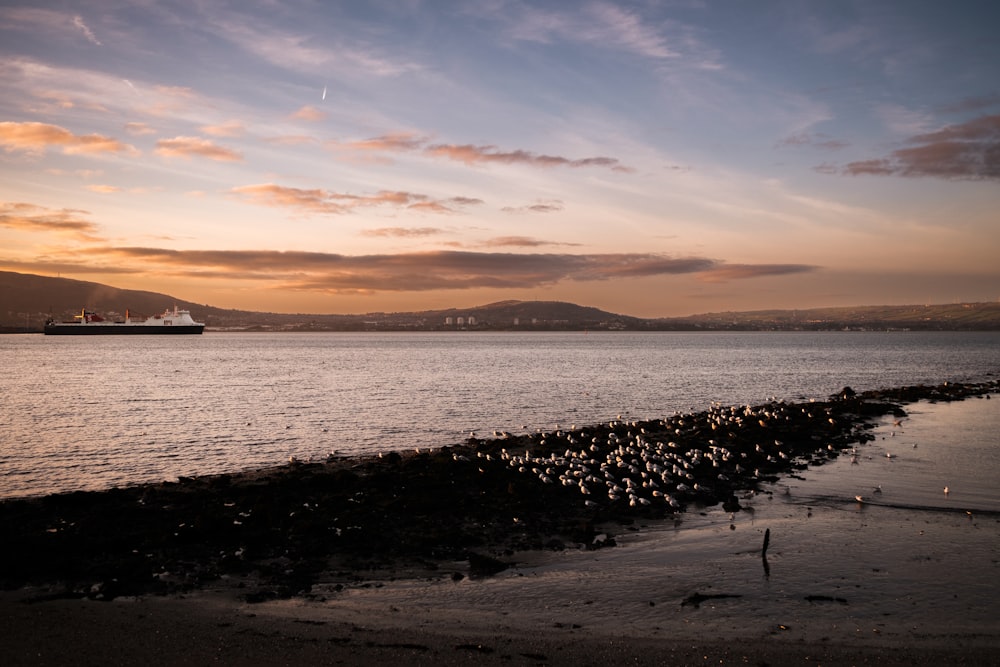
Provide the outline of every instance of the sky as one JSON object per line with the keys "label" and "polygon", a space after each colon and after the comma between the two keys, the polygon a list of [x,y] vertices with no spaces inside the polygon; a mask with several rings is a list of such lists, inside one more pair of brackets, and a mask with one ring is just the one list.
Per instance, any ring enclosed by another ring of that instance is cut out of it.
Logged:
{"label": "sky", "polygon": [[0,2],[0,270],[65,277],[158,292],[217,307],[293,313],[375,313],[476,306],[503,300],[562,300],[638,317],[666,317],[720,311],[995,301],[1000,298],[1000,7],[994,1],[826,0],[568,2],[405,0],[107,0]]}

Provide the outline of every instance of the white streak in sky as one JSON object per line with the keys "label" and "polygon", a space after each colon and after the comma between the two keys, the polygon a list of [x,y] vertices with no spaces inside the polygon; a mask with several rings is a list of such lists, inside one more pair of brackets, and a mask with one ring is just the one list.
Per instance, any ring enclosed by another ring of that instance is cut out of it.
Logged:
{"label": "white streak in sky", "polygon": [[327,86],[324,86],[324,88],[322,94],[322,100],[325,100],[327,93]]}
{"label": "white streak in sky", "polygon": [[84,22],[81,16],[78,15],[73,18],[73,24],[82,31],[89,41],[96,45],[101,46],[102,44],[90,29]]}
{"label": "white streak in sky", "polygon": [[138,95],[139,93],[137,89],[131,81],[127,79],[123,79],[123,80],[132,90],[134,92]]}

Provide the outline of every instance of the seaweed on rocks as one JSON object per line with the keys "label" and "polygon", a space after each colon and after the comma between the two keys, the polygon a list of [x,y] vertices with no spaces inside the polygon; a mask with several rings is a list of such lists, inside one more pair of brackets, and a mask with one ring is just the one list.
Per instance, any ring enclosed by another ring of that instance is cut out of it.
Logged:
{"label": "seaweed on rocks", "polygon": [[733,407],[714,406],[703,412],[642,421],[615,420],[570,430],[520,435],[504,434],[429,451],[302,462],[262,470],[201,477],[94,492],[79,492],[0,502],[0,525],[5,547],[0,553],[0,585],[8,589],[33,584],[61,586],[67,595],[105,599],[126,595],[187,591],[224,579],[259,582],[260,591],[248,591],[248,600],[308,594],[315,584],[362,578],[371,572],[418,571],[454,576],[467,562],[470,576],[488,576],[505,568],[517,551],[567,547],[598,548],[616,544],[609,527],[672,516],[688,507],[724,503],[728,511],[740,511],[736,494],[804,466],[818,464],[872,438],[870,431],[879,417],[904,415],[903,404],[919,400],[950,401],[999,391],[998,382],[907,387],[856,393],[848,388],[824,401]]}

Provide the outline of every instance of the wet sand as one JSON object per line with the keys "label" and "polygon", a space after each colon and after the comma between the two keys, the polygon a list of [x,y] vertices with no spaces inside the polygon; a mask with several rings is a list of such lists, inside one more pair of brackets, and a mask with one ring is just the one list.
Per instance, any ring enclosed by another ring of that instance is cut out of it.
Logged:
{"label": "wet sand", "polygon": [[[694,505],[678,515],[637,515],[592,523],[579,543],[559,532],[562,548],[497,551],[479,548],[511,566],[487,576],[458,547],[435,560],[422,558],[341,559],[303,581],[260,567],[224,568],[217,562],[209,577],[204,565],[176,561],[178,573],[160,572],[155,585],[126,590],[105,579],[85,585],[98,570],[72,569],[81,576],[71,583],[62,571],[39,575],[0,595],[1,650],[7,664],[207,664],[506,664],[826,664],[995,664],[1000,646],[997,594],[999,519],[992,513],[917,512],[812,493],[808,480],[783,476],[777,481],[756,483],[757,493],[739,489],[741,510],[731,513],[720,504]],[[823,465],[824,476],[852,473],[846,456]],[[770,531],[766,570],[761,555],[764,530]],[[605,535],[616,547],[589,549]],[[292,582],[304,588],[293,594],[278,594]],[[564,523],[539,524],[538,536]],[[293,569],[300,561],[277,561]]]}

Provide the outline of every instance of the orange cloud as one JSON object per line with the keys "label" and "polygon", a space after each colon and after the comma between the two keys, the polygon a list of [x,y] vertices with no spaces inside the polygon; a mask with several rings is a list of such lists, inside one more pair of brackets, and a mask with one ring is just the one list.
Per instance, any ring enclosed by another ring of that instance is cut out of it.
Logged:
{"label": "orange cloud", "polygon": [[445,233],[443,229],[431,227],[410,228],[396,227],[387,227],[368,230],[364,230],[360,233],[365,236],[378,237],[420,237],[437,235]]}
{"label": "orange cloud", "polygon": [[489,239],[478,245],[481,247],[530,247],[553,246],[579,246],[579,243],[560,243],[548,241],[522,236],[503,236]]}
{"label": "orange cloud", "polygon": [[491,145],[476,146],[472,145],[438,144],[425,147],[424,152],[429,155],[459,161],[469,165],[486,163],[521,164],[542,167],[566,166],[571,167],[606,167],[616,171],[631,172],[630,168],[623,166],[616,158],[602,157],[594,157],[579,159],[571,159],[559,156],[539,155],[524,150],[502,151]]}
{"label": "orange cloud", "polygon": [[455,212],[448,204],[465,205],[481,201],[475,199],[458,197],[444,200],[433,200],[426,195],[401,191],[380,191],[372,195],[356,195],[329,191],[321,189],[301,189],[269,183],[235,187],[230,191],[245,198],[252,203],[264,206],[294,208],[306,213],[343,214],[359,207],[388,205],[439,213]]}
{"label": "orange cloud", "polygon": [[306,105],[299,109],[290,116],[294,119],[303,120],[310,122],[318,122],[327,118],[327,113],[311,105]]}
{"label": "orange cloud", "polygon": [[388,151],[397,152],[402,151],[417,150],[426,142],[426,138],[420,137],[411,133],[401,132],[399,133],[392,133],[369,139],[350,142],[344,145],[350,149],[365,151]]}
{"label": "orange cloud", "polygon": [[95,184],[91,185],[87,185],[85,189],[101,194],[108,194],[118,192],[122,189],[118,187],[111,185],[104,185]]}
{"label": "orange cloud", "polygon": [[1000,115],[990,115],[973,119],[964,123],[949,126],[937,131],[914,136],[906,142],[914,146],[896,150],[886,157],[848,163],[841,172],[850,175],[895,175],[909,177],[933,177],[960,180],[1000,180]]}
{"label": "orange cloud", "polygon": [[471,165],[491,163],[514,164],[524,164],[540,167],[602,167],[622,172],[632,172],[632,168],[622,165],[616,158],[604,157],[593,157],[574,159],[559,156],[541,155],[525,150],[501,151],[494,145],[448,144],[427,145],[428,139],[408,132],[386,134],[369,139],[343,143],[333,142],[335,146],[365,152],[398,152],[422,150],[424,154],[432,157],[449,159]]}
{"label": "orange cloud", "polygon": [[455,213],[453,209],[446,206],[440,202],[434,201],[420,201],[409,205],[407,208],[411,210],[422,211],[433,213]]}
{"label": "orange cloud", "polygon": [[0,227],[29,232],[49,232],[72,236],[90,241],[102,240],[94,234],[98,229],[95,224],[82,218],[88,212],[74,209],[64,209],[54,210],[28,203],[18,202],[0,202]]}
{"label": "orange cloud", "polygon": [[132,146],[111,138],[96,134],[77,135],[60,126],[36,122],[0,122],[0,145],[3,145],[6,151],[41,152],[50,146],[60,146],[65,154],[84,154],[113,153],[135,155],[139,152]]}
{"label": "orange cloud", "polygon": [[220,161],[242,161],[243,157],[239,152],[217,145],[210,141],[197,137],[180,136],[170,139],[162,139],[157,142],[155,152],[160,155],[167,157],[179,157],[188,158],[194,156]]}
{"label": "orange cloud", "polygon": [[244,134],[246,130],[245,126],[239,121],[235,120],[231,120],[221,124],[205,126],[201,128],[203,132],[212,136],[223,137],[238,137]]}

